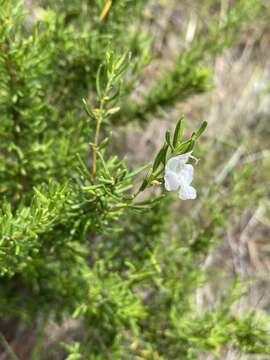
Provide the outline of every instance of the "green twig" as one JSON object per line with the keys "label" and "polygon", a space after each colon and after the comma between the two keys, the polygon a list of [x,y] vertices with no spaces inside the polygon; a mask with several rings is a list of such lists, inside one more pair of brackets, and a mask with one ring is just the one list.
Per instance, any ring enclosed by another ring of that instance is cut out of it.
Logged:
{"label": "green twig", "polygon": [[92,158],[92,167],[93,177],[95,176],[96,172],[96,170],[97,154],[99,139],[100,130],[102,119],[100,116],[97,120],[97,122],[95,134],[94,144]]}
{"label": "green twig", "polygon": [[0,333],[0,342],[1,342],[3,347],[5,351],[5,352],[9,354],[11,359],[14,360],[20,360],[13,350],[10,346],[6,339],[2,333]]}

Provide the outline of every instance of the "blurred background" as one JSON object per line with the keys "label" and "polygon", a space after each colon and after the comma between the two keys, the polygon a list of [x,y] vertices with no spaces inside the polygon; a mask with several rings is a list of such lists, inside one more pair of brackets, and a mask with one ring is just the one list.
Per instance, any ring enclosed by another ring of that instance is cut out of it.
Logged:
{"label": "blurred background", "polygon": [[[160,109],[146,126],[137,130],[123,130],[118,140],[124,136],[125,140],[123,151],[128,151],[129,158],[140,163],[146,159],[150,159],[163,141],[166,129],[173,128],[179,112],[185,114],[187,126],[192,133],[195,124],[199,125],[202,120],[207,120],[209,124],[199,148],[193,153],[200,158],[195,174],[195,182],[199,195],[196,202],[182,203],[178,211],[174,222],[178,222],[184,212],[196,226],[206,226],[209,219],[213,219],[213,213],[218,216],[220,211],[222,225],[213,239],[217,246],[206,257],[201,266],[209,269],[213,274],[220,272],[225,275],[221,282],[215,281],[197,292],[197,301],[202,308],[209,307],[216,302],[222,289],[234,278],[248,283],[248,292],[238,305],[239,312],[245,308],[246,303],[258,310],[263,309],[269,312],[270,308],[269,282],[270,278],[269,238],[270,232],[270,200],[269,196],[270,176],[270,79],[269,74],[270,30],[269,26],[270,6],[269,1],[264,1],[264,11],[248,21],[243,28],[233,30],[231,43],[220,51],[209,53],[206,48],[204,62],[211,70],[212,82],[208,91],[175,101],[174,108]],[[139,95],[153,78],[163,69],[172,65],[181,50],[196,48],[197,38],[210,36],[208,32],[211,27],[214,16],[218,18],[221,27],[231,5],[237,5],[237,1],[162,1],[151,1],[145,13],[146,27],[150,26],[154,39],[153,49],[158,55],[156,60],[146,67],[142,81],[139,86]],[[237,354],[229,353],[223,357],[229,360],[247,358]],[[253,354],[250,359],[257,358]]]}

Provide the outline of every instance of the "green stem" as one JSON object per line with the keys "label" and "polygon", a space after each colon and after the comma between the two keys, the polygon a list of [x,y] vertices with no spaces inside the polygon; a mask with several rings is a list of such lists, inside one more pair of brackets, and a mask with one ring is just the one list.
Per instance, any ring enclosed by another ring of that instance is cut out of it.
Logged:
{"label": "green stem", "polygon": [[97,121],[96,126],[94,144],[93,148],[92,161],[92,169],[93,177],[95,177],[96,172],[97,154],[99,142],[100,131],[101,125],[103,118],[103,113],[105,108],[106,98],[107,95],[110,90],[111,86],[112,79],[109,79],[107,84],[102,98],[100,101],[99,113],[97,117]]}
{"label": "green stem", "polygon": [[19,359],[13,350],[10,346],[2,333],[0,333],[0,340],[4,349],[5,350],[8,355],[9,353],[10,358],[13,360],[19,360]]}
{"label": "green stem", "polygon": [[96,130],[95,133],[95,137],[93,150],[92,161],[92,168],[93,176],[95,176],[96,172],[96,170],[97,154],[99,139],[100,130],[102,119],[102,118],[100,115],[97,120]]}

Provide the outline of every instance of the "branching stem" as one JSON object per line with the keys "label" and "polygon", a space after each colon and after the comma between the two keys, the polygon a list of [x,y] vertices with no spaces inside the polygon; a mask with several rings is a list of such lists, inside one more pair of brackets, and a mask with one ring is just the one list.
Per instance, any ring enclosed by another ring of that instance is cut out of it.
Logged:
{"label": "branching stem", "polygon": [[95,177],[96,171],[97,157],[97,153],[99,145],[100,130],[104,115],[105,105],[106,101],[106,97],[110,90],[111,86],[112,79],[109,79],[109,80],[106,86],[103,97],[101,98],[100,103],[99,112],[96,118],[96,125],[94,143],[92,157],[92,171],[93,177]]}

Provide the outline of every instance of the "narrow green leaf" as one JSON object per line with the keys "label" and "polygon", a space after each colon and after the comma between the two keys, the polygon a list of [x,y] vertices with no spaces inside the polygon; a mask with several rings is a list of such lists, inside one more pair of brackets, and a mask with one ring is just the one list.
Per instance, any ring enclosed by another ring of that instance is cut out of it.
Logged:
{"label": "narrow green leaf", "polygon": [[168,147],[165,143],[164,148],[165,150],[162,157],[162,162],[165,166],[166,160],[167,152],[168,148]]}
{"label": "narrow green leaf", "polygon": [[93,120],[95,120],[96,116],[95,118],[95,115],[89,107],[87,102],[86,99],[83,98],[82,100],[84,105],[85,110],[89,117]]}
{"label": "narrow green leaf", "polygon": [[195,143],[195,142],[192,138],[190,142],[190,143],[186,151],[184,152],[189,152],[193,150]]}
{"label": "narrow green leaf", "polygon": [[108,51],[105,56],[106,56],[106,63],[109,73],[112,73],[113,69],[113,53],[110,51]]}
{"label": "narrow green leaf", "polygon": [[120,111],[120,107],[115,107],[113,108],[112,108],[107,111],[107,115],[113,115]]}
{"label": "narrow green leaf", "polygon": [[80,155],[77,152],[76,157],[79,163],[79,167],[81,171],[80,171],[87,179],[89,176],[90,172],[85,163],[82,159]]}
{"label": "narrow green leaf", "polygon": [[194,140],[195,142],[196,138],[196,134],[194,131],[191,136],[191,140]]}
{"label": "narrow green leaf", "polygon": [[123,54],[115,65],[115,70],[117,74],[118,75],[123,74],[125,72],[129,65],[131,58],[131,52],[127,52]]}
{"label": "narrow green leaf", "polygon": [[102,96],[101,83],[101,73],[103,66],[104,65],[100,65],[97,72],[96,81],[96,90],[99,98],[103,97]]}
{"label": "narrow green leaf", "polygon": [[40,199],[45,202],[48,203],[49,203],[49,199],[43,194],[35,187],[34,186],[34,191],[35,193],[39,198]]}
{"label": "narrow green leaf", "polygon": [[148,182],[147,178],[145,178],[142,183],[139,189],[139,191],[144,191],[146,188],[148,184]]}
{"label": "narrow green leaf", "polygon": [[174,153],[181,154],[183,154],[192,150],[194,146],[195,142],[192,138],[188,140],[181,144],[175,148]]}
{"label": "narrow green leaf", "polygon": [[150,182],[151,174],[152,176],[152,171],[150,171],[145,178],[142,183],[139,189],[139,191],[144,191]]}
{"label": "narrow green leaf", "polygon": [[117,87],[115,93],[109,97],[106,98],[106,100],[108,103],[113,101],[120,95],[121,85],[122,84],[118,84],[116,85]]}
{"label": "narrow green leaf", "polygon": [[166,156],[167,150],[168,150],[168,146],[166,143],[160,150],[157,155],[154,161],[153,167],[153,171],[156,171],[159,166],[162,162],[163,160]]}
{"label": "narrow green leaf", "polygon": [[165,136],[166,142],[171,149],[173,150],[173,147],[171,143],[171,135],[169,130],[167,130]]}
{"label": "narrow green leaf", "polygon": [[99,145],[99,150],[101,150],[107,147],[108,144],[110,139],[107,137],[103,139]]}
{"label": "narrow green leaf", "polygon": [[133,177],[140,173],[151,166],[151,163],[146,163],[148,164],[145,164],[136,168],[136,169],[131,172],[127,174],[126,178],[128,179]]}
{"label": "narrow green leaf", "polygon": [[203,133],[206,129],[208,124],[207,121],[203,121],[203,122],[200,126],[198,130],[196,131],[195,136],[196,137],[195,140],[197,140]]}
{"label": "narrow green leaf", "polygon": [[182,140],[184,125],[184,116],[182,115],[179,120],[176,126],[173,139],[173,146],[176,147]]}

